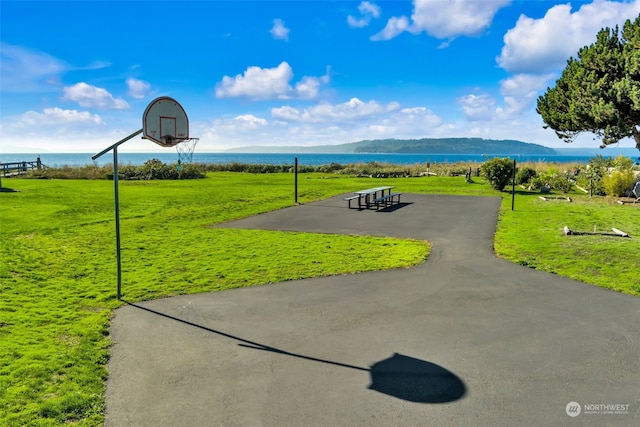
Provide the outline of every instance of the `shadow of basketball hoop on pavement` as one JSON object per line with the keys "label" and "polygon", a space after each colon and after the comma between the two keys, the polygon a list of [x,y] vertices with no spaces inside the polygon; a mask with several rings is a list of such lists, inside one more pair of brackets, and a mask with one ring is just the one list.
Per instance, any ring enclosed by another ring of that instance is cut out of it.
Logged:
{"label": "shadow of basketball hoop on pavement", "polygon": [[369,389],[404,400],[421,403],[446,403],[461,399],[466,393],[466,386],[460,378],[448,370],[436,364],[404,355],[396,353],[394,355],[371,366],[370,370],[371,382]]}
{"label": "shadow of basketball hoop on pavement", "polygon": [[366,368],[334,361],[294,353],[255,342],[163,313],[132,303],[126,303],[130,306],[203,330],[240,342],[239,346],[250,349],[265,351],[281,355],[370,373],[370,383],[368,389],[403,400],[419,403],[446,403],[461,399],[466,393],[466,387],[463,381],[456,375],[450,371],[436,364],[397,353],[388,358],[373,364],[370,368]]}

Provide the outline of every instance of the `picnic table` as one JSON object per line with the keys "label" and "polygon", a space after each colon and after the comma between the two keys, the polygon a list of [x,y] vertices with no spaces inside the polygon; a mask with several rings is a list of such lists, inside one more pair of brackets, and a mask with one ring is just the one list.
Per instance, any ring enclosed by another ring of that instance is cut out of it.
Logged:
{"label": "picnic table", "polygon": [[375,205],[377,209],[382,204],[386,205],[389,203],[393,204],[394,197],[397,197],[399,202],[401,193],[390,193],[394,186],[382,186],[356,191],[355,191],[353,196],[346,197],[344,201],[348,201],[348,207],[351,208],[351,201],[357,199],[358,201],[358,209],[362,209],[363,205],[367,209]]}

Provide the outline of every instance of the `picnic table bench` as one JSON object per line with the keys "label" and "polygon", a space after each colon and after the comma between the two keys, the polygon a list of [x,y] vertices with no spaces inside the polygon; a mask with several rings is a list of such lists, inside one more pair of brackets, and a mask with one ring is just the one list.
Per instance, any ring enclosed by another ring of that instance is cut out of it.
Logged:
{"label": "picnic table bench", "polygon": [[398,192],[396,193],[390,193],[386,195],[381,196],[374,199],[374,203],[378,209],[380,205],[384,205],[385,207],[389,205],[393,205],[394,201],[394,198],[398,197],[397,198],[397,203],[400,203],[400,197],[403,193]]}
{"label": "picnic table bench", "polygon": [[391,193],[392,186],[381,186],[379,187],[371,188],[354,192],[353,196],[348,196],[343,200],[348,201],[348,207],[351,208],[351,201],[358,199],[358,209],[367,208],[367,209],[375,205],[377,209],[382,205],[386,206],[394,203],[394,198],[398,197],[396,202],[400,203],[400,195],[403,193]]}

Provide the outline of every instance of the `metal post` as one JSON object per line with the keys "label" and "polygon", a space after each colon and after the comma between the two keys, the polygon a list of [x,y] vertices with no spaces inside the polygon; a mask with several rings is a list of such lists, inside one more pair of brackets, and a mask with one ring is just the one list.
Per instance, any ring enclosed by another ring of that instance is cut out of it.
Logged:
{"label": "metal post", "polygon": [[97,154],[91,157],[93,161],[105,154],[109,151],[113,150],[114,192],[115,216],[116,240],[117,275],[117,285],[116,296],[119,301],[121,298],[121,262],[120,239],[119,203],[118,182],[118,166],[117,147],[123,143],[131,139],[144,131],[140,129]]}
{"label": "metal post", "polygon": [[295,157],[294,168],[294,175],[295,175],[294,179],[295,195],[295,202],[296,206],[298,203],[298,159],[299,158]]}
{"label": "metal post", "polygon": [[115,213],[116,244],[117,272],[117,287],[116,296],[119,301],[121,298],[121,259],[120,236],[119,206],[118,173],[118,163],[117,146],[113,148],[113,169],[114,173],[113,177],[114,185]]}
{"label": "metal post", "polygon": [[512,212],[514,210],[515,194],[515,188],[516,168],[516,161],[514,158],[513,165],[512,184],[512,201],[511,208]]}

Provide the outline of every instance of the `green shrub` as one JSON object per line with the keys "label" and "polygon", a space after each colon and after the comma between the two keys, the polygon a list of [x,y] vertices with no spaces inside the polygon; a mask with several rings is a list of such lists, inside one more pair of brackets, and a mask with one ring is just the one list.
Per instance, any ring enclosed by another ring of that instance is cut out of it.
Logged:
{"label": "green shrub", "polygon": [[616,197],[625,196],[627,191],[629,191],[633,186],[635,181],[635,177],[631,169],[613,170],[610,175],[606,175],[602,178],[604,190],[606,195]]}
{"label": "green shrub", "polygon": [[573,177],[573,173],[569,172],[564,173],[555,175],[552,181],[552,188],[564,192],[562,193],[567,193],[571,191],[573,187],[575,182]]}
{"label": "green shrub", "polygon": [[632,169],[633,165],[633,162],[631,158],[622,155],[617,157],[613,160],[614,167],[619,168],[617,169],[623,170]]}
{"label": "green shrub", "polygon": [[586,173],[578,177],[578,184],[584,188],[590,189],[590,192],[594,195],[604,195],[606,194],[603,183],[603,177],[606,175],[609,168],[614,167],[614,163],[613,159],[604,157],[600,155],[590,159]]}
{"label": "green shrub", "polygon": [[[157,159],[152,159],[139,166],[128,164],[118,164],[118,173],[119,179],[128,180],[143,180],[168,179],[172,180],[183,179],[197,179],[204,178],[206,169],[202,164],[183,164],[179,169],[177,164],[166,165]],[[60,168],[47,168],[30,172],[27,176],[33,178],[60,179],[113,179],[113,166],[111,164],[103,166],[89,165],[77,167],[64,166]]]}
{"label": "green shrub", "polygon": [[532,178],[529,183],[532,189],[536,190],[540,190],[545,186],[549,188],[551,187],[548,181],[546,174],[542,174]]}
{"label": "green shrub", "polygon": [[[187,163],[188,164],[182,164],[182,170],[177,172],[177,179],[200,179],[205,178],[206,174],[199,165],[195,164],[191,164]],[[172,168],[172,179],[176,179],[176,175]],[[175,169],[177,170],[177,166]]]}
{"label": "green shrub", "polygon": [[525,167],[516,171],[516,178],[515,180],[517,185],[522,185],[530,183],[531,180],[537,176],[537,172],[533,168],[527,167]]}
{"label": "green shrub", "polygon": [[159,179],[169,179],[170,174],[170,170],[169,166],[165,164],[161,161],[155,158],[145,162],[140,169],[141,176],[148,180]]}
{"label": "green shrub", "polygon": [[73,167],[66,165],[59,168],[53,168],[49,167],[38,170],[33,170],[26,175],[29,177],[35,178],[58,179],[105,179],[110,173],[112,176],[112,170],[111,166],[105,166],[87,165],[79,167]]}
{"label": "green shrub", "polygon": [[514,169],[513,161],[508,158],[495,158],[486,162],[481,165],[481,175],[488,181],[492,188],[501,191],[506,187],[511,180],[513,175]]}
{"label": "green shrub", "polygon": [[205,177],[205,173],[200,165],[187,163],[188,164],[173,164],[167,165],[157,159],[150,159],[141,166],[137,166],[127,165],[119,167],[119,175],[122,179],[135,180],[167,180],[190,179],[199,179]]}
{"label": "green shrub", "polygon": [[539,190],[546,186],[548,189],[557,190],[567,194],[574,186],[572,175],[568,173],[561,173],[551,170],[541,174],[531,179],[530,183],[533,189]]}

